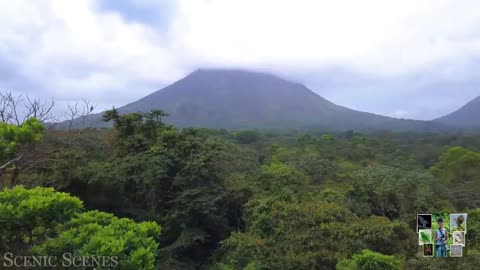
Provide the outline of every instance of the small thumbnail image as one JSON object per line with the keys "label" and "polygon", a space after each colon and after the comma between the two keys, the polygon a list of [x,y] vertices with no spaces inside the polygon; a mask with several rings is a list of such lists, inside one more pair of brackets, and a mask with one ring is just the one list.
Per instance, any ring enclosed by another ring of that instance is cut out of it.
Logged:
{"label": "small thumbnail image", "polygon": [[433,244],[424,244],[423,247],[423,256],[426,257],[433,257]]}
{"label": "small thumbnail image", "polygon": [[431,229],[432,227],[432,215],[430,214],[418,214],[417,217],[417,232],[422,229]]}
{"label": "small thumbnail image", "polygon": [[451,214],[450,217],[450,225],[451,231],[464,231],[466,235],[467,231],[467,215],[466,213],[462,213],[460,214]]}
{"label": "small thumbnail image", "polygon": [[462,257],[463,255],[463,249],[462,245],[451,245],[450,248],[450,256],[453,257]]}
{"label": "small thumbnail image", "polygon": [[453,233],[452,231],[453,244],[459,244],[463,246],[465,246],[465,232],[463,231],[454,231]]}
{"label": "small thumbnail image", "polygon": [[419,235],[418,233],[419,239],[419,245],[432,244],[432,230],[430,229],[422,229],[424,230],[419,230]]}
{"label": "small thumbnail image", "polygon": [[453,242],[453,241],[449,232],[450,222],[450,215],[446,213],[441,213],[437,214],[432,214],[432,230],[434,249],[434,257],[449,257],[449,247]]}

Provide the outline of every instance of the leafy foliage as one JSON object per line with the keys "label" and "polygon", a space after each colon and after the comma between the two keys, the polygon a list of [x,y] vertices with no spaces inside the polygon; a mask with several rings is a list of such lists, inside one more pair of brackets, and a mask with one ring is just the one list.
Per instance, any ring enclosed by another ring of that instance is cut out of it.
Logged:
{"label": "leafy foliage", "polygon": [[230,265],[235,269],[246,267],[253,264],[257,265],[262,269],[334,269],[338,258],[347,257],[362,248],[371,248],[389,254],[411,254],[408,248],[414,249],[415,245],[408,245],[414,236],[407,226],[380,217],[363,220],[356,218],[352,213],[342,206],[315,199],[300,201],[296,197],[282,196],[280,200],[274,197],[267,197],[248,202],[247,227],[244,233],[234,233],[231,237],[224,241],[224,248],[228,251],[225,264]]}
{"label": "leafy foliage", "polygon": [[155,222],[149,222],[135,223],[132,219],[122,218],[120,219],[111,214],[95,211],[90,211],[79,215],[56,229],[58,236],[48,240],[41,244],[33,248],[34,254],[41,256],[56,256],[61,257],[66,252],[80,256],[103,256],[116,257],[116,261],[120,269],[153,269],[155,265],[155,258],[158,245],[155,239],[159,238],[160,228]]}
{"label": "leafy foliage", "polygon": [[4,189],[0,194],[0,230],[1,244],[0,249],[12,249],[21,252],[28,250],[31,244],[37,243],[52,235],[55,227],[71,219],[76,213],[80,212],[83,206],[80,200],[65,193],[58,192],[54,192],[53,188],[43,188],[39,187],[32,189],[27,189],[22,186],[17,186],[11,189]]}
{"label": "leafy foliage", "polygon": [[378,253],[373,252],[369,250],[365,250],[361,252],[363,253],[356,254],[349,260],[342,260],[337,266],[337,270],[398,270],[402,269],[402,264],[400,260],[392,256],[388,256]]}
{"label": "leafy foliage", "polygon": [[441,155],[439,162],[433,167],[432,166],[431,172],[446,184],[451,186],[459,181],[466,182],[475,180],[480,179],[480,172],[476,167],[480,162],[480,153],[475,152],[461,147],[454,147],[449,149]]}
{"label": "leafy foliage", "polygon": [[418,213],[427,212],[432,207],[432,203],[436,203],[430,187],[434,184],[434,180],[429,174],[418,171],[406,171],[396,168],[376,166],[377,167],[369,167],[356,172],[352,177],[352,185],[347,195],[350,199],[349,203],[349,207],[356,213],[363,216],[376,215],[387,217],[391,219],[402,218],[408,219],[412,213]]}
{"label": "leafy foliage", "polygon": [[[351,131],[327,134],[323,131],[238,131],[195,129],[179,129],[163,123],[164,112],[123,114],[111,109],[103,119],[114,122],[114,129],[84,130],[74,145],[62,143],[64,134],[57,131],[47,131],[36,146],[47,152],[51,149],[65,148],[60,152],[54,152],[41,162],[36,162],[28,172],[21,172],[20,179],[29,185],[51,185],[81,198],[87,209],[97,209],[81,214],[81,204],[74,213],[60,219],[54,214],[43,218],[52,220],[51,225],[37,225],[38,220],[25,220],[25,224],[32,227],[34,238],[24,231],[18,237],[13,234],[14,211],[0,210],[9,227],[12,242],[5,243],[3,248],[15,247],[28,252],[34,243],[37,254],[55,253],[70,250],[83,254],[103,253],[117,254],[126,267],[138,269],[283,269],[397,269],[468,269],[467,258],[443,265],[415,256],[418,246],[418,237],[415,233],[414,220],[417,213],[467,211],[469,215],[467,240],[469,260],[479,262],[478,232],[475,220],[479,205],[479,162],[480,140],[478,136],[466,134],[424,134],[381,132],[366,134]],[[57,201],[53,200],[48,208],[55,209]],[[152,220],[161,225],[162,234],[158,229]],[[122,218],[98,211],[110,212]],[[144,222],[136,223],[127,218]],[[141,237],[134,238],[130,232]]]}
{"label": "leafy foliage", "polygon": [[11,189],[4,189],[0,194],[0,216],[1,252],[11,252],[17,255],[24,254],[34,254],[44,256],[56,256],[61,258],[64,253],[68,252],[77,256],[116,256],[121,269],[153,269],[156,261],[157,241],[160,235],[160,227],[154,222],[135,223],[132,219],[118,218],[111,214],[95,211],[81,213],[83,205],[79,199],[62,192],[55,192],[53,188],[39,188],[27,189],[22,186],[17,186]]}
{"label": "leafy foliage", "polygon": [[41,135],[45,128],[38,120],[34,118],[30,118],[21,125],[20,126],[3,122],[0,122],[0,161],[5,160],[12,157],[22,146],[33,143],[37,143],[41,140]]}
{"label": "leafy foliage", "polygon": [[480,163],[480,153],[460,147],[452,147],[442,154],[438,163],[430,169],[431,173],[439,179],[444,191],[447,192],[450,199],[455,205],[457,209],[462,210],[469,208],[475,208],[480,207],[480,199],[477,195],[480,191],[480,170],[478,166]]}

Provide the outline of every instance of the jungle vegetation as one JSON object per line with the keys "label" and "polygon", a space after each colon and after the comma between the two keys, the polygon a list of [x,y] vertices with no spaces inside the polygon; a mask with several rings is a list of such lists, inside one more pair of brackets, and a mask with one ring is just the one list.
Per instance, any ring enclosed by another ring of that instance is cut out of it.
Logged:
{"label": "jungle vegetation", "polygon": [[[396,133],[387,131],[364,134],[353,131],[330,133],[321,131],[281,130],[222,130],[190,128],[180,129],[164,123],[166,114],[159,110],[121,115],[114,108],[104,114],[103,120],[113,122],[113,129],[51,130],[33,116],[22,123],[0,123],[0,140],[1,181],[0,204],[0,253],[52,255],[68,252],[84,255],[119,256],[119,269],[206,269],[216,270],[245,269],[472,269],[480,264],[480,137],[474,134]],[[465,212],[469,213],[467,243],[463,258],[439,260],[418,256],[418,237],[416,233],[416,213]]]}

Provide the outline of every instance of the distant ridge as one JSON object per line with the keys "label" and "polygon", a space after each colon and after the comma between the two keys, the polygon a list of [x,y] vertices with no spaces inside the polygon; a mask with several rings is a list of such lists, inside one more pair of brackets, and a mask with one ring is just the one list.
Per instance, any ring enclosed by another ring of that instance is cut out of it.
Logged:
{"label": "distant ridge", "polygon": [[480,96],[479,96],[462,107],[456,111],[443,117],[434,120],[434,122],[439,123],[450,126],[465,129],[476,129],[480,128]]}
{"label": "distant ridge", "polygon": [[[264,128],[278,129],[282,128],[311,128],[329,130],[381,130],[404,131],[439,131],[444,129],[443,125],[426,121],[422,121],[398,119],[349,109],[335,104],[323,98],[300,83],[292,82],[270,74],[241,70],[217,69],[199,69],[174,83],[139,100],[119,108],[119,113],[147,112],[153,109],[161,109],[167,112],[170,116],[166,118],[166,122],[182,127],[195,127],[235,129]],[[88,126],[97,127],[106,126],[101,122],[101,118],[99,114],[88,117]]]}

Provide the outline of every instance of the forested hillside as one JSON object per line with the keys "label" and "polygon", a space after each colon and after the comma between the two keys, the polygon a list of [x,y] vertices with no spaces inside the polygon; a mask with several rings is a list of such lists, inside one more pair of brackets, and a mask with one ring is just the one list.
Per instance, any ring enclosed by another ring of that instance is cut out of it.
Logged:
{"label": "forested hillside", "polygon": [[[479,135],[379,132],[366,134],[350,131],[340,133],[254,130],[232,131],[213,129],[181,129],[165,124],[163,111],[121,115],[114,109],[103,114],[103,120],[114,123],[112,129],[47,130],[33,118],[20,125],[3,123],[0,127],[0,158],[3,163],[1,181],[3,189],[0,193],[0,253],[49,255],[67,252],[83,255],[119,256],[117,269],[206,269],[212,270],[259,269],[476,269],[480,263],[480,141]],[[417,213],[445,212],[469,212],[467,244],[463,258],[436,259],[418,257]]]}

